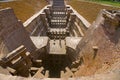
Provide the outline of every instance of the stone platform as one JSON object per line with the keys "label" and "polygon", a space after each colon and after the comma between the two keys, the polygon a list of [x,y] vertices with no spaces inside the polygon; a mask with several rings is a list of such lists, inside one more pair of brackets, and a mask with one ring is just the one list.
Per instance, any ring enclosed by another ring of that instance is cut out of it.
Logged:
{"label": "stone platform", "polygon": [[64,55],[66,54],[66,49],[65,40],[50,40],[49,45],[50,43],[50,49],[49,54]]}

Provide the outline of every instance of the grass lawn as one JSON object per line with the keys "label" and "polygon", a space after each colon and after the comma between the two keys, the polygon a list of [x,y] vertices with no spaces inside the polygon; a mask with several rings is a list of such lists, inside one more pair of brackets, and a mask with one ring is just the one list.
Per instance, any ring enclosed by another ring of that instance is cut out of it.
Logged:
{"label": "grass lawn", "polygon": [[97,2],[97,3],[109,5],[117,7],[120,7],[120,2],[112,1],[100,0],[85,0],[88,1]]}

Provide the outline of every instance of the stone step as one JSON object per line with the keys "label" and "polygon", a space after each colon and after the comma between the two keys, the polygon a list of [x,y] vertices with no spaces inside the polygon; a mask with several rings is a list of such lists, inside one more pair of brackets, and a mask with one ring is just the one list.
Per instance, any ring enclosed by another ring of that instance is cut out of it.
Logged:
{"label": "stone step", "polygon": [[40,68],[39,68],[35,75],[32,77],[37,78],[44,78],[44,76],[41,72],[45,69],[42,67]]}
{"label": "stone step", "polygon": [[48,78],[49,76],[49,71],[47,70],[45,71],[45,75],[43,75],[42,71],[45,69],[42,67],[38,69],[38,70],[33,77],[36,78]]}
{"label": "stone step", "polygon": [[66,72],[62,71],[61,72],[61,78],[67,78],[74,77],[74,75],[72,71],[67,67],[65,68]]}

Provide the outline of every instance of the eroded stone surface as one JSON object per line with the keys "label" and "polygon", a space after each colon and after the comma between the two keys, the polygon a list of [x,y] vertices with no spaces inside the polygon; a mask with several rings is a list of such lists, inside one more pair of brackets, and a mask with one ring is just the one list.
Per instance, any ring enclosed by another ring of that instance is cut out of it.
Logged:
{"label": "eroded stone surface", "polygon": [[[1,10],[0,13],[0,20],[1,18],[0,22],[1,26],[0,25],[1,29],[0,38],[3,40],[1,41],[5,44],[4,48],[5,46],[5,49],[1,49],[3,50],[0,52],[5,52],[4,50],[5,50],[7,49],[8,52],[6,52],[7,53],[10,52],[15,49],[21,45],[25,45],[25,47],[26,47],[28,51],[33,52],[31,51],[35,50],[35,47],[26,31],[24,27],[23,28],[23,24],[19,21],[18,20],[15,15],[12,9],[8,8],[9,9]],[[4,54],[6,54],[4,53],[2,53]]]}

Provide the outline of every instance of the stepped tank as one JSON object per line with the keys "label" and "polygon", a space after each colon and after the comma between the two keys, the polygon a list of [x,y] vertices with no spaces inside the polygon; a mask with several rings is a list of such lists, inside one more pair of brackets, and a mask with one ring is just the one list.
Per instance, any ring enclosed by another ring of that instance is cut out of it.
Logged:
{"label": "stepped tank", "polygon": [[[100,53],[100,49],[99,39],[100,41],[102,36],[100,36],[97,41],[95,38],[98,34],[100,34],[99,30],[104,33],[108,34],[114,34],[114,32],[116,37],[118,32],[119,34],[120,20],[120,11],[113,11],[101,10],[98,17],[95,22],[91,25],[87,20],[80,15],[69,5],[65,4],[64,0],[53,0],[50,5],[45,6],[43,9],[34,15],[25,22],[22,25],[22,22],[16,18],[13,9],[9,8],[0,10],[0,20],[1,18],[0,25],[0,31],[1,29],[0,38],[1,43],[0,46],[0,52],[1,50],[0,57],[0,63],[1,73],[9,75],[25,77],[28,77],[28,79],[33,78],[52,78],[50,79],[57,78],[71,78],[80,77],[79,75],[82,69],[86,69],[87,68],[83,68],[83,64],[90,64],[88,60],[87,62],[86,54],[87,56],[90,52],[89,60],[91,61],[97,58],[95,57]],[[119,51],[118,49],[118,53],[119,55]],[[100,64],[95,64],[98,65]]]}

